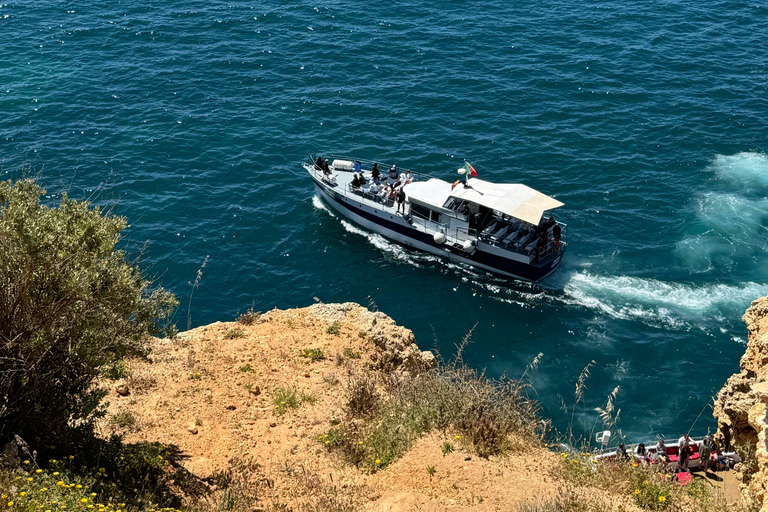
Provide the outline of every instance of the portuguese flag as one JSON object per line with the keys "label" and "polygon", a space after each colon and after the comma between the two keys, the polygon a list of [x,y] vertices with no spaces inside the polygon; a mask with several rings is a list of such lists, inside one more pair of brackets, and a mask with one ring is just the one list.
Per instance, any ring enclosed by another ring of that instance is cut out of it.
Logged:
{"label": "portuguese flag", "polygon": [[477,177],[478,175],[474,168],[467,162],[465,161],[464,167],[466,171],[467,174],[473,177]]}

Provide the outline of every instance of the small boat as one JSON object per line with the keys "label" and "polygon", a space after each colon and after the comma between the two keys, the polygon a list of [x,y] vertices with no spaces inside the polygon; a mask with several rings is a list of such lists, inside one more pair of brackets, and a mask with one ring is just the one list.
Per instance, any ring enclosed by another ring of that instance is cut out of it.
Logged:
{"label": "small boat", "polygon": [[[638,453],[638,445],[627,444],[625,448],[633,463],[642,464],[648,464],[652,466],[664,466],[664,461],[657,455],[657,441],[650,441],[642,446],[646,447],[645,456]],[[709,456],[712,467],[723,466],[733,467],[734,464],[741,462],[741,458],[736,452],[712,451]],[[689,444],[691,450],[688,460],[688,469],[695,470],[701,466],[700,449],[704,441],[704,437],[692,437]],[[613,463],[622,461],[618,446],[611,448],[604,448],[597,451],[592,458],[594,462]],[[679,457],[679,440],[665,441],[667,464],[676,470]],[[597,437],[597,441],[602,442],[601,433]]]}
{"label": "small boat", "polygon": [[[405,245],[486,271],[533,282],[540,281],[554,272],[560,263],[567,245],[566,225],[546,216],[547,211],[563,206],[561,202],[522,184],[496,184],[477,178],[475,170],[468,164],[458,170],[461,179],[452,183],[386,164],[346,157],[329,157],[332,161],[311,155],[302,165],[314,182],[318,195],[338,213],[365,228]],[[359,176],[364,176],[364,183],[360,185]]]}

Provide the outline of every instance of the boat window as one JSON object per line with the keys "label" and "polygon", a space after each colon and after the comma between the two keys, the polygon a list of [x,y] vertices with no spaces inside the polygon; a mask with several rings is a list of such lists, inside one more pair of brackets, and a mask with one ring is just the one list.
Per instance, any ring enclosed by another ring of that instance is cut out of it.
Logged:
{"label": "boat window", "polygon": [[415,204],[411,204],[411,213],[419,217],[436,222],[440,222],[440,213],[432,210],[421,205]]}

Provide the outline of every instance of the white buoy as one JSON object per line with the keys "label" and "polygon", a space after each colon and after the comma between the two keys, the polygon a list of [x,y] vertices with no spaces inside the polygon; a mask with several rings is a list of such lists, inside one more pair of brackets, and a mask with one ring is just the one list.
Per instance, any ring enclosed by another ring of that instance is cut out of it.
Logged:
{"label": "white buoy", "polygon": [[475,243],[473,240],[465,240],[463,243],[463,248],[464,252],[468,253],[472,253],[474,252],[476,248]]}
{"label": "white buoy", "polygon": [[445,234],[444,234],[440,232],[436,232],[433,236],[433,239],[436,244],[441,245],[445,242],[446,238]]}

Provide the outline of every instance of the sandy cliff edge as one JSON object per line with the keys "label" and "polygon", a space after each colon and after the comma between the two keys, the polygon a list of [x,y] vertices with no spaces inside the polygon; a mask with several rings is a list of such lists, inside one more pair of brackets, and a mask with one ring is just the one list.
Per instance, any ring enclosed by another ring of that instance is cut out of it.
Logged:
{"label": "sandy cliff edge", "polygon": [[740,372],[731,376],[719,393],[715,402],[714,415],[718,423],[717,440],[729,449],[754,451],[755,463],[738,464],[736,468],[736,477],[741,482],[740,487],[746,499],[755,499],[758,503],[763,504],[761,510],[768,512],[768,502],[765,498],[768,490],[768,419],[766,407],[768,403],[768,297],[763,297],[754,301],[744,314],[743,319],[747,326],[748,334],[748,341],[746,350],[740,361]]}

